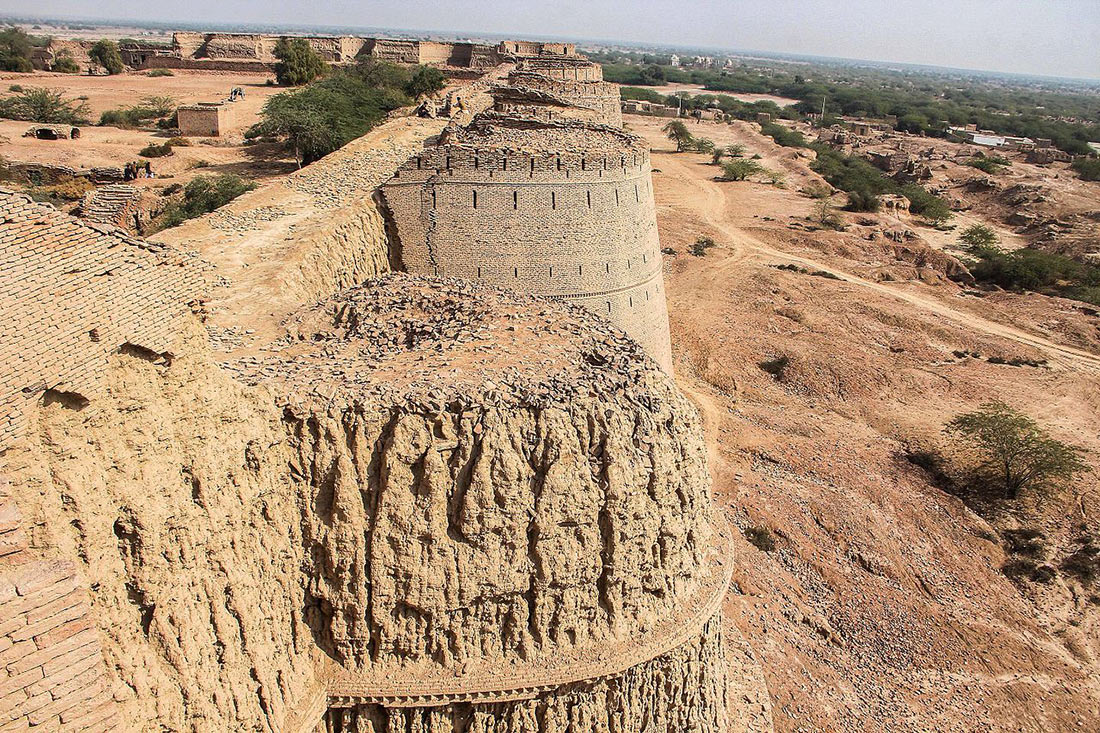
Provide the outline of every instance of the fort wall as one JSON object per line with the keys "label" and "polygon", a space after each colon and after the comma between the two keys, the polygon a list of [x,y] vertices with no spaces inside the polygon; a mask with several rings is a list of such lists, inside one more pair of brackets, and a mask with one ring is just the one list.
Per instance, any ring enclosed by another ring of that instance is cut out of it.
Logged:
{"label": "fort wall", "polygon": [[521,89],[538,91],[553,95],[566,101],[577,108],[594,112],[594,120],[607,125],[621,127],[622,123],[620,94],[617,85],[602,81],[583,81],[558,79],[533,71],[516,70],[508,76],[508,85]]}
{"label": "fort wall", "polygon": [[92,616],[87,588],[72,562],[52,558],[28,547],[29,537],[17,507],[7,494],[7,483],[0,479],[0,729],[7,731],[109,731],[120,722],[101,648],[99,632]]}
{"label": "fort wall", "polygon": [[[423,64],[459,67],[489,68],[500,63],[502,59],[497,47],[467,42],[444,42],[401,39],[368,38],[352,36],[295,36],[307,41],[311,48],[329,63],[338,64],[353,62],[358,58],[369,57],[401,64]],[[169,67],[175,64],[188,67],[197,62],[216,62],[274,64],[277,60],[274,54],[275,46],[283,36],[262,34],[177,32],[173,36],[172,55],[147,55],[142,57],[142,67]]]}
{"label": "fort wall", "polygon": [[[605,129],[601,133],[621,142],[621,147],[587,150],[580,147],[593,129],[562,126],[553,131],[564,146],[561,152],[529,152],[513,148],[444,145],[428,149],[405,164],[384,187],[384,200],[394,221],[399,258],[409,272],[469,279],[581,305],[611,321],[635,338],[666,369],[671,369],[671,352],[648,150],[626,134]],[[509,131],[531,144],[539,137],[526,130]]]}
{"label": "fort wall", "polygon": [[10,444],[25,427],[27,411],[47,397],[82,402],[98,389],[98,378],[110,354],[129,346],[155,353],[171,352],[172,334],[177,321],[200,296],[203,287],[201,271],[196,261],[185,253],[131,238],[120,229],[84,224],[22,194],[0,189],[0,290],[9,296],[0,302],[0,319],[11,329],[0,358],[0,449]]}

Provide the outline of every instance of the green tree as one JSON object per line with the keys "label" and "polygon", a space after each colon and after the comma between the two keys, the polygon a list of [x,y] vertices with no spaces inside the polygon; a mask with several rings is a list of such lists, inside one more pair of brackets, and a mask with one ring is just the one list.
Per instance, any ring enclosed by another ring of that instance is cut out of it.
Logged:
{"label": "green tree", "polygon": [[165,117],[171,114],[178,104],[176,98],[170,95],[150,95],[141,97],[141,108],[147,109],[153,113],[156,117]]}
{"label": "green tree", "polygon": [[113,41],[106,39],[102,39],[94,44],[89,52],[89,56],[92,61],[97,63],[105,68],[111,76],[122,73],[125,68],[119,50],[118,44]]}
{"label": "green tree", "polygon": [[709,154],[712,154],[716,148],[715,144],[711,139],[699,137],[700,138],[693,138],[688,149],[694,152]]}
{"label": "green tree", "polygon": [[748,159],[736,159],[727,162],[722,165],[723,172],[722,179],[730,181],[742,181],[753,175],[760,173],[764,170],[760,164]]}
{"label": "green tree", "polygon": [[1071,166],[1081,179],[1087,181],[1100,181],[1100,159],[1094,158],[1087,158],[1085,159],[1079,159],[1073,162]]}
{"label": "green tree", "polygon": [[401,86],[394,88],[372,86],[367,80],[379,68],[373,68],[372,74],[364,74],[361,69],[337,70],[325,78],[299,89],[272,96],[265,103],[259,123],[250,128],[245,137],[251,139],[265,137],[284,141],[291,147],[300,165],[305,165],[337,149],[348,142],[364,134],[381,121],[389,111],[408,105],[411,101],[402,88],[409,78],[382,74]]}
{"label": "green tree", "polygon": [[736,143],[725,146],[725,153],[727,157],[738,158],[743,157],[746,151],[746,147],[742,144]]}
{"label": "green tree", "polygon": [[848,192],[848,201],[847,210],[855,212],[877,212],[881,206],[881,202],[878,196],[867,190],[857,190]]}
{"label": "green tree", "polygon": [[273,50],[274,56],[279,59],[274,68],[277,82],[282,85],[299,86],[308,83],[325,75],[330,70],[324,59],[312,48],[307,40],[302,38],[280,38]]}
{"label": "green tree", "polygon": [[162,229],[176,226],[188,219],[194,218],[213,211],[246,192],[257,188],[255,183],[230,174],[215,176],[197,176],[184,187],[182,199],[171,204],[157,222],[158,228]]}
{"label": "green tree", "polygon": [[658,86],[666,83],[666,76],[663,67],[653,64],[649,64],[642,69],[640,73],[640,81],[643,86]]}
{"label": "green tree", "polygon": [[64,52],[58,54],[51,66],[51,71],[62,73],[76,74],[80,72],[80,67],[68,52]]}
{"label": "green tree", "polygon": [[959,239],[971,249],[983,249],[995,247],[999,244],[999,239],[995,231],[987,225],[978,223],[970,226],[961,232]]}
{"label": "green tree", "polygon": [[975,411],[957,415],[945,427],[945,432],[960,442],[963,449],[977,461],[977,475],[998,491],[1004,499],[1016,500],[1023,491],[1043,492],[1091,469],[1083,460],[1083,449],[1054,439],[1033,420],[1002,402],[995,401],[981,404]]}
{"label": "green tree", "polygon": [[682,120],[672,120],[662,128],[665,133],[667,138],[675,142],[677,152],[682,152],[689,149],[694,138]]}
{"label": "green tree", "polygon": [[0,117],[44,123],[83,124],[87,123],[88,106],[83,102],[66,99],[61,92],[45,88],[32,87],[23,89],[18,95],[0,100]]}
{"label": "green tree", "polygon": [[32,45],[30,36],[21,29],[13,26],[0,31],[0,70],[25,73],[34,71],[30,58]]}
{"label": "green tree", "polygon": [[446,83],[445,75],[438,69],[426,66],[421,66],[413,73],[411,78],[405,86],[406,93],[414,99],[427,95],[433,94],[443,89]]}

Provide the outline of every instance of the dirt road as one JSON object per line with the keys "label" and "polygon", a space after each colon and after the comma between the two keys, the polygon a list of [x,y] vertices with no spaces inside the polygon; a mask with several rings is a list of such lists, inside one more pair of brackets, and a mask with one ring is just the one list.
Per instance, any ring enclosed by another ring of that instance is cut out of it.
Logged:
{"label": "dirt road", "polygon": [[1041,336],[983,318],[975,314],[954,308],[938,299],[921,295],[902,288],[865,279],[831,265],[804,256],[791,254],[771,247],[730,223],[727,194],[728,185],[709,178],[710,172],[676,154],[654,151],[654,165],[660,167],[664,175],[675,177],[698,192],[697,196],[685,197],[682,204],[692,208],[698,219],[723,235],[725,241],[719,242],[731,250],[732,256],[719,265],[722,270],[729,270],[741,266],[748,259],[774,258],[828,273],[844,281],[903,301],[913,306],[982,333],[1006,339],[1041,350],[1054,362],[1066,367],[1100,372],[1100,357],[1085,351],[1056,343]]}

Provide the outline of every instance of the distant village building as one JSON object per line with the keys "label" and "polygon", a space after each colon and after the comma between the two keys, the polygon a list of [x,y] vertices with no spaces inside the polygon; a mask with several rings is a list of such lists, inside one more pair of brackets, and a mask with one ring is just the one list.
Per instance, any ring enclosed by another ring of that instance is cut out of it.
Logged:
{"label": "distant village building", "polygon": [[179,130],[182,136],[210,137],[216,137],[220,136],[232,128],[234,117],[232,109],[226,102],[217,103],[202,103],[191,105],[185,105],[178,108],[177,113]]}

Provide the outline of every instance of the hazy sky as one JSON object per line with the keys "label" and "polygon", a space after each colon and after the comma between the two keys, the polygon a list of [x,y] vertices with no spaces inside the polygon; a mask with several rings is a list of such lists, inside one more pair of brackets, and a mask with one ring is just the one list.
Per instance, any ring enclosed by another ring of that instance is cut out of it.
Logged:
{"label": "hazy sky", "polygon": [[621,0],[617,2],[602,0],[363,0],[359,2],[290,0],[82,0],[0,0],[0,12],[198,22],[256,22],[322,25],[355,25],[473,33],[484,32],[698,45],[811,54],[1074,77],[1100,78],[1100,0]]}

